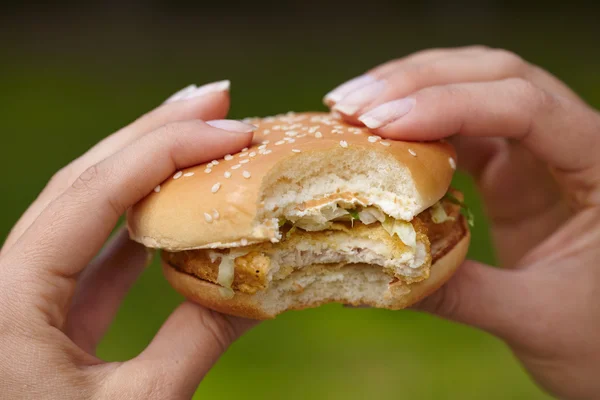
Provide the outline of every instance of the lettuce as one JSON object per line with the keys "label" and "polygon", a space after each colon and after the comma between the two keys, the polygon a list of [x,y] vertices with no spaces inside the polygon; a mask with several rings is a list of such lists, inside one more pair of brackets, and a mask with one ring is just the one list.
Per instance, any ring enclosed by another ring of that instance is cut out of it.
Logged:
{"label": "lettuce", "polygon": [[460,206],[462,214],[464,215],[469,225],[469,226],[473,227],[474,225],[474,216],[472,212],[468,207],[468,206],[453,195],[449,192],[447,192],[444,196],[443,198],[451,202]]}

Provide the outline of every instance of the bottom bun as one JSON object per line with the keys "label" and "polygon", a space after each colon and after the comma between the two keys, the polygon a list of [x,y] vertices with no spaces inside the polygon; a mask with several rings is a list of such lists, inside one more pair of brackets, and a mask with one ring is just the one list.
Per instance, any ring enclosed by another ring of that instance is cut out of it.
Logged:
{"label": "bottom bun", "polygon": [[224,298],[220,291],[220,286],[200,279],[192,275],[182,272],[163,262],[163,270],[166,278],[175,289],[189,300],[222,313],[246,318],[263,320],[275,318],[279,314],[286,311],[314,308],[327,303],[339,303],[357,306],[362,305],[393,310],[399,310],[413,305],[437,290],[450,278],[465,259],[470,243],[470,233],[462,216],[464,236],[449,249],[444,249],[444,255],[437,259],[432,266],[429,278],[418,283],[408,284],[398,281],[393,281],[380,267],[367,264],[354,264],[336,267],[321,265],[305,267],[282,280],[272,282],[267,289],[252,295],[236,292],[232,298]]}

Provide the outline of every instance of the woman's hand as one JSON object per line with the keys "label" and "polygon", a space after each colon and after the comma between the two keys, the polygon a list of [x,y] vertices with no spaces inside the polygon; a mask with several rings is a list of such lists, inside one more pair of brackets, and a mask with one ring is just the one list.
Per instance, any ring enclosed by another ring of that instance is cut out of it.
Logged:
{"label": "woman's hand", "polygon": [[44,190],[13,229],[0,253],[0,355],[0,390],[3,398],[132,398],[149,399],[190,398],[203,377],[229,345],[252,325],[251,321],[228,317],[187,302],[176,309],[147,348],[134,359],[120,363],[106,363],[95,356],[95,349],[112,320],[125,294],[150,260],[144,247],[129,240],[126,230],[121,230],[103,250],[103,245],[125,210],[148,194],[178,169],[208,161],[239,150],[251,142],[254,127],[237,121],[222,121],[229,108],[228,81],[184,90],[154,110],[104,140],[55,175]]}
{"label": "woman's hand", "polygon": [[506,51],[476,46],[464,48],[428,50],[386,63],[340,86],[325,97],[325,103],[347,120],[365,125],[377,134],[391,139],[424,140],[448,138],[456,145],[460,167],[474,177],[483,196],[500,262],[504,269],[491,268],[468,260],[449,283],[419,305],[421,309],[489,331],[507,342],[532,375],[545,389],[562,398],[584,399],[600,397],[600,341],[597,336],[600,331],[600,132],[600,116],[565,85],[547,72]]}

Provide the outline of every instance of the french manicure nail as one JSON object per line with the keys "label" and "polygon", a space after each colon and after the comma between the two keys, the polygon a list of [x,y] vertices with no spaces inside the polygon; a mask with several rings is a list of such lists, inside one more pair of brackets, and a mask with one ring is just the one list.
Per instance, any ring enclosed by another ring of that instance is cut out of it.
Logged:
{"label": "french manicure nail", "polygon": [[340,101],[349,93],[359,88],[367,85],[375,81],[375,78],[369,75],[362,75],[352,79],[340,85],[333,90],[326,94],[323,101],[326,105],[330,106]]}
{"label": "french manicure nail", "polygon": [[215,128],[224,130],[232,132],[243,133],[247,133],[255,131],[258,127],[254,125],[235,120],[220,119],[222,120],[216,120],[206,121],[207,124]]}
{"label": "french manicure nail", "polygon": [[377,98],[378,95],[385,89],[386,85],[384,81],[375,81],[367,85],[359,88],[346,95],[343,99],[334,105],[332,109],[349,116],[356,114],[359,110],[367,105]]}
{"label": "french manicure nail", "polygon": [[399,99],[382,104],[378,106],[366,113],[358,117],[358,120],[371,129],[376,129],[388,124],[402,117],[412,110],[415,104],[415,99],[409,97],[407,98]]}
{"label": "french manicure nail", "polygon": [[206,84],[199,87],[193,84],[186,87],[177,92],[169,97],[164,103],[169,103],[204,96],[210,93],[222,92],[230,90],[230,80],[223,80]]}

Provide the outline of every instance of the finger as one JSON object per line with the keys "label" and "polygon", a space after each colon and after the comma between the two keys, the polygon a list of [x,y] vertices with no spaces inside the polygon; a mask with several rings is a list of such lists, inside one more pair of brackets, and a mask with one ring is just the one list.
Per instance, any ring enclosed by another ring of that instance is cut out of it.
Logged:
{"label": "finger", "polygon": [[482,172],[486,169],[487,165],[496,157],[507,151],[508,143],[502,138],[488,138],[457,136],[453,136],[447,139],[455,148],[457,156],[457,165],[458,169],[464,171],[473,177],[477,182],[480,180]]}
{"label": "finger", "polygon": [[481,82],[499,80],[514,77],[526,78],[540,87],[557,94],[575,97],[570,89],[544,71],[531,65],[515,54],[505,50],[497,49],[467,53],[458,52],[446,57],[435,59],[422,63],[398,64],[396,69],[390,71],[371,83],[351,92],[333,106],[333,110],[338,112],[353,122],[357,122],[357,115],[368,111],[379,105],[395,99],[404,97],[421,89],[432,86],[466,82]]}
{"label": "finger", "polygon": [[475,54],[481,54],[491,49],[489,47],[481,45],[473,45],[469,46],[466,46],[450,48],[439,48],[427,49],[413,53],[407,56],[397,59],[389,61],[373,68],[367,73],[377,78],[381,78],[402,68],[410,65],[423,64],[449,57],[460,56],[467,56]]}
{"label": "finger", "polygon": [[177,308],[161,328],[149,346],[137,357],[127,363],[129,368],[136,370],[150,371],[146,374],[161,382],[168,382],[173,398],[191,398],[202,379],[231,344],[245,332],[257,323],[256,321],[227,316],[186,301]]}
{"label": "finger", "polygon": [[205,85],[174,98],[136,120],[129,125],[106,138],[93,147],[82,156],[75,160],[56,174],[12,229],[0,251],[4,252],[10,248],[18,238],[31,224],[48,204],[72,185],[76,178],[88,168],[126,146],[143,135],[165,124],[172,122],[197,119],[203,120],[224,118],[229,108],[229,81],[222,81]]}
{"label": "finger", "polygon": [[464,55],[483,51],[484,46],[469,46],[450,49],[446,48],[430,49],[417,52],[401,58],[392,60],[382,64],[368,71],[364,74],[350,80],[340,85],[325,95],[323,101],[325,105],[332,106],[340,101],[350,93],[373,83],[392,72],[401,68],[423,63],[449,56],[455,54],[459,54]]}
{"label": "finger", "polygon": [[470,137],[501,137],[521,141],[532,153],[558,170],[571,172],[587,170],[599,164],[597,155],[600,147],[600,135],[596,135],[600,127],[598,115],[590,109],[540,89],[529,82],[521,79],[509,79],[501,81],[438,86],[424,89],[407,98],[392,101],[379,106],[358,118],[369,128],[388,138],[411,140],[434,140],[458,134]]}
{"label": "finger", "polygon": [[152,259],[151,254],[145,247],[131,240],[126,229],[121,229],[103,250],[98,257],[89,264],[79,277],[66,323],[65,332],[78,346],[90,354],[95,354],[96,347],[110,325],[123,299],[135,281]]}
{"label": "finger", "polygon": [[[7,257],[15,257],[8,265],[6,272],[37,287],[23,302],[45,300],[46,305],[37,305],[57,324],[62,327],[71,296],[75,278],[100,249],[125,210],[153,191],[156,186],[172,175],[174,171],[210,160],[238,150],[250,144],[255,127],[238,121],[199,121],[189,121],[170,124],[144,136],[117,153],[88,169],[67,191],[48,206],[30,228],[24,233]],[[213,127],[209,124],[228,127],[228,131]]]}
{"label": "finger", "polygon": [[526,321],[532,317],[523,305],[527,303],[528,292],[523,271],[505,270],[491,267],[472,261],[466,261],[449,281],[435,292],[411,308],[437,315],[443,318],[478,328],[505,339],[514,339],[522,334],[520,328]]}

